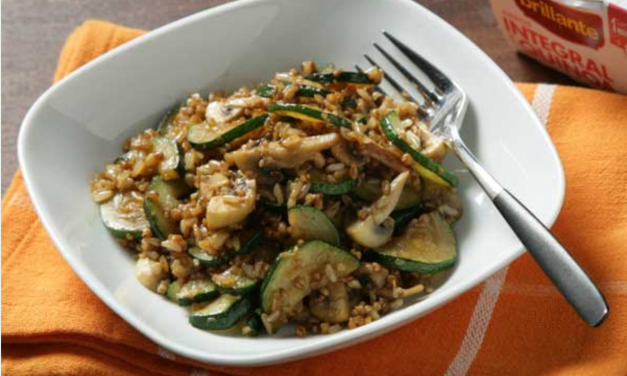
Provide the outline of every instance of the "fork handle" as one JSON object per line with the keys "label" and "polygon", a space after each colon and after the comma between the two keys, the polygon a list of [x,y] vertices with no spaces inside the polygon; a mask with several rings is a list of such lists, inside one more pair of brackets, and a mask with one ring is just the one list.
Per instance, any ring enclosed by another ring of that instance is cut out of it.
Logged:
{"label": "fork handle", "polygon": [[583,320],[593,327],[600,325],[609,314],[609,308],[602,293],[586,273],[577,263],[565,248],[539,219],[508,191],[501,186],[481,165],[459,137],[454,137],[453,149],[459,158],[468,168],[477,181],[492,200],[496,207],[517,236],[537,263]]}
{"label": "fork handle", "polygon": [[610,312],[604,297],[593,281],[577,263],[562,244],[555,237],[528,209],[507,190],[503,190],[493,198],[493,203],[535,260],[540,267],[551,280],[574,309],[589,325],[595,327],[601,324]]}

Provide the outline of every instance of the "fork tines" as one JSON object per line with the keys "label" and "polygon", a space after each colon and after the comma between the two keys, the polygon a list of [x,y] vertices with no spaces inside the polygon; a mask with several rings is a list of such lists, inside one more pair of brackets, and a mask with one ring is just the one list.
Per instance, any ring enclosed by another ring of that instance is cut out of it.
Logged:
{"label": "fork tines", "polygon": [[[442,101],[445,93],[451,88],[451,82],[443,73],[424,58],[388,32],[383,29],[382,33],[401,53],[428,77],[434,85],[433,89],[428,88],[424,83],[413,74],[377,42],[372,43],[376,50],[417,90],[424,100],[424,104],[420,108],[421,112],[426,113],[430,112],[433,108],[437,108]],[[403,96],[414,102],[419,103],[411,94],[408,90],[404,89],[402,85],[389,72],[383,71],[384,75],[384,79],[389,85]],[[371,64],[383,68],[368,54],[364,54],[364,58]],[[361,70],[356,64],[356,69]],[[378,89],[385,94],[384,90]]]}

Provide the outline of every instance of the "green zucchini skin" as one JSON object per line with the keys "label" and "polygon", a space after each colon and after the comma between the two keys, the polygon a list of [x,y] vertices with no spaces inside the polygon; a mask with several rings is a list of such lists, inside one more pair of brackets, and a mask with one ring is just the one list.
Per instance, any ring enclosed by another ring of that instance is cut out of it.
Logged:
{"label": "green zucchini skin", "polygon": [[287,116],[303,120],[318,122],[328,122],[333,125],[338,127],[350,129],[352,128],[352,124],[350,120],[328,112],[326,112],[314,107],[290,103],[272,103],[267,108],[269,112],[274,112],[284,116]]}
{"label": "green zucchini skin", "polygon": [[257,290],[260,286],[260,282],[243,276],[235,276],[235,284],[232,286],[227,286],[219,282],[219,279],[214,279],[214,283],[215,283],[218,291],[223,294],[238,295],[246,295],[251,294]]}
{"label": "green zucchini skin", "polygon": [[169,129],[174,119],[180,110],[182,106],[180,104],[172,107],[162,118],[157,125],[156,129],[161,136],[167,136],[169,132]]}
{"label": "green zucchini skin", "polygon": [[333,196],[346,194],[352,191],[356,184],[356,180],[348,178],[344,178],[338,182],[332,183],[321,181],[312,181],[311,187],[311,191],[317,193],[321,193],[325,195]]}
{"label": "green zucchini skin", "polygon": [[298,240],[320,240],[336,246],[340,244],[340,235],[330,218],[323,212],[311,206],[298,205],[288,209],[288,221],[292,230],[292,236]]}
{"label": "green zucchini skin", "polygon": [[240,255],[246,255],[252,253],[263,238],[263,232],[260,230],[253,230],[249,231],[245,231],[241,235],[244,237],[243,244],[239,249],[235,251],[222,253],[218,256],[214,256],[209,254],[197,246],[190,247],[188,250],[188,254],[193,258],[197,260],[201,265],[213,267],[217,266],[226,265],[233,257]]}
{"label": "green zucchini skin", "polygon": [[193,311],[189,318],[189,323],[194,327],[205,330],[224,330],[231,327],[253,310],[253,304],[251,298],[244,296],[221,295],[221,296],[200,309]]}
{"label": "green zucchini skin", "polygon": [[250,119],[232,128],[227,130],[220,134],[214,134],[208,127],[206,123],[195,124],[188,131],[187,139],[195,150],[212,150],[228,143],[264,125],[268,117],[268,114],[263,114]]}
{"label": "green zucchini skin", "polygon": [[357,103],[354,99],[350,98],[344,98],[340,104],[340,106],[343,108],[350,108],[354,109],[357,107]]}
{"label": "green zucchini skin", "polygon": [[168,299],[178,304],[178,299],[177,295],[179,292],[181,288],[180,284],[178,280],[174,280],[176,281],[171,282],[167,289],[166,296]]}
{"label": "green zucchini skin", "polygon": [[181,146],[173,139],[166,137],[156,137],[152,140],[153,148],[153,152],[159,152],[163,154],[164,158],[159,165],[159,172],[163,179],[169,180],[181,178],[185,175],[184,160],[184,152]]}
{"label": "green zucchini skin", "polygon": [[407,225],[411,220],[415,218],[419,215],[428,212],[425,206],[419,203],[418,205],[404,209],[396,210],[390,215],[394,221],[395,232],[397,232]]}
{"label": "green zucchini skin", "polygon": [[405,141],[400,137],[396,130],[400,124],[400,120],[395,111],[391,111],[381,120],[380,124],[384,134],[392,143],[402,151],[409,154],[419,165],[418,172],[425,178],[443,185],[456,186],[458,183],[458,178],[452,173],[447,170],[437,162],[428,158],[413,148]]}
{"label": "green zucchini skin", "polygon": [[341,83],[345,83],[357,85],[376,85],[377,83],[369,78],[367,74],[359,72],[347,72],[340,72],[337,76],[334,72],[322,73],[314,73],[306,76],[305,78],[308,80],[325,84],[329,84],[337,82]]}
{"label": "green zucchini skin", "polygon": [[147,192],[155,192],[159,195],[157,199],[150,199],[148,193],[144,200],[144,210],[152,231],[156,236],[163,240],[167,239],[168,235],[179,233],[179,228],[176,222],[170,218],[166,218],[164,210],[167,207],[173,208],[177,206],[180,198],[191,190],[182,180],[175,180],[165,181],[159,176],[155,176],[152,180]]}
{"label": "green zucchini skin", "polygon": [[265,332],[265,329],[262,321],[260,315],[255,312],[251,316],[246,322],[246,324],[251,330],[250,334],[248,334],[252,337],[257,337]]}
{"label": "green zucchini skin", "polygon": [[115,237],[121,239],[132,239],[137,240],[141,239],[143,230],[147,227],[149,227],[149,223],[142,208],[142,202],[137,200],[130,191],[125,193],[117,193],[113,198],[99,206],[99,210],[102,222],[110,233]]}
{"label": "green zucchini skin", "polygon": [[324,195],[334,196],[346,194],[350,192],[355,188],[357,181],[348,177],[343,178],[335,183],[328,182],[325,174],[315,170],[310,172],[311,182],[311,191],[317,193],[321,193]]}
{"label": "green zucchini skin", "polygon": [[276,87],[274,85],[268,84],[263,84],[258,87],[256,93],[260,96],[266,98],[272,98],[274,95],[276,91]]}
{"label": "green zucchini skin", "polygon": [[[266,312],[271,312],[273,296],[276,291],[283,290],[287,293],[286,304],[291,307],[301,301],[309,292],[308,281],[310,274],[323,269],[325,264],[337,265],[341,264],[345,266],[342,274],[337,276],[340,278],[351,273],[359,267],[359,262],[355,256],[344,250],[322,241],[315,240],[303,243],[278,255],[265,277],[260,290],[262,309]],[[295,288],[292,282],[294,275],[294,269],[298,267],[298,275],[305,279],[306,289]]]}
{"label": "green zucchini skin", "polygon": [[[332,92],[329,90],[313,86],[301,85],[297,91],[296,94],[297,97],[313,97],[316,95],[320,95],[324,97]],[[272,98],[276,92],[276,87],[270,84],[266,84],[260,86],[257,90],[257,94],[262,97],[268,98]]]}
{"label": "green zucchini skin", "polygon": [[382,247],[369,252],[369,257],[386,267],[403,271],[431,274],[449,269],[455,265],[458,256],[456,239],[450,224],[436,211],[423,215],[410,223],[402,235],[394,239]]}
{"label": "green zucchini skin", "polygon": [[195,246],[188,249],[188,254],[193,258],[197,260],[201,265],[206,266],[212,267],[224,265],[230,261],[231,257],[228,253],[224,253],[219,256],[213,256],[209,254],[200,248]]}
{"label": "green zucchini skin", "polygon": [[182,286],[181,286],[175,296],[179,305],[184,306],[188,306],[194,303],[201,303],[213,299],[219,294],[215,284],[208,280],[191,280]]}

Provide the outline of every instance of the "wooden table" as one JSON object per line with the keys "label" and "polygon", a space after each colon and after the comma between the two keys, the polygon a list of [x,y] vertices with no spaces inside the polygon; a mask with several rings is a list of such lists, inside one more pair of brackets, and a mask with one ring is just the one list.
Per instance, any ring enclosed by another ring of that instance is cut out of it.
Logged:
{"label": "wooden table", "polygon": [[[229,0],[109,0],[105,1],[89,0],[3,0],[2,7],[2,192],[3,195],[17,167],[16,142],[20,124],[27,110],[40,94],[44,92],[50,84],[60,50],[68,34],[86,19],[102,19],[138,28],[152,29],[193,13],[224,3]],[[531,82],[548,82],[562,84],[576,84],[566,77],[516,53],[507,43],[497,27],[488,0],[422,0],[421,3],[460,30],[488,54],[513,80]]]}

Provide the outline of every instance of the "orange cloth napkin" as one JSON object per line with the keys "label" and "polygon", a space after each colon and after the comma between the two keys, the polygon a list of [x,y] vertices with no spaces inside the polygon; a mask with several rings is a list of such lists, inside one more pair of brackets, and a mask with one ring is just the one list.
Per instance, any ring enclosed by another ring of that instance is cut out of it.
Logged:
{"label": "orange cloth napkin", "polygon": [[[627,97],[588,89],[521,84],[520,88],[548,120],[548,128],[561,156],[566,173],[567,188],[564,206],[554,230],[603,290],[611,307],[609,319],[599,328],[588,328],[573,312],[527,254],[482,284],[435,312],[393,332],[362,344],[328,354],[282,365],[258,368],[241,368],[204,365],[170,353],[141,335],[105,306],[82,282],[64,261],[53,245],[33,210],[19,171],[2,201],[2,371],[4,375],[231,375],[489,375],[627,375]],[[89,20],[69,37],[61,55],[55,81],[95,57],[139,35],[142,31]]]}

